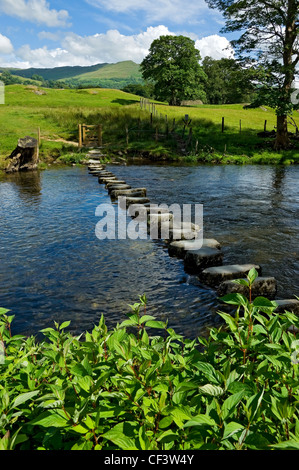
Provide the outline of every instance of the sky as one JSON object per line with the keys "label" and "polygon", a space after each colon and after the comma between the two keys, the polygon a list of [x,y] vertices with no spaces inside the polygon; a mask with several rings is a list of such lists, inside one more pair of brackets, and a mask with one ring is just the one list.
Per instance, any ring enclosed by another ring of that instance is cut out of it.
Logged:
{"label": "sky", "polygon": [[5,67],[27,68],[32,67],[42,68],[79,65],[83,66],[104,63],[114,63],[130,59],[139,64],[147,54],[152,41],[163,35],[183,35],[195,40],[195,47],[201,52],[201,57],[210,56],[217,59],[234,55],[229,42],[233,36],[219,32],[224,25],[224,21],[220,12],[210,9],[204,0],[198,0],[193,3],[182,0],[62,0],[0,0],[0,66]]}

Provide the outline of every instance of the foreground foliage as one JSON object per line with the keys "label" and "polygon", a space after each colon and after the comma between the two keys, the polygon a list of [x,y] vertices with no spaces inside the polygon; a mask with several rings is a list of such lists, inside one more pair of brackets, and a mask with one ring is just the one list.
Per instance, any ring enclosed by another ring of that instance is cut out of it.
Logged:
{"label": "foreground foliage", "polygon": [[[275,304],[260,296],[251,303],[239,293],[225,297],[226,302],[237,308],[233,316],[222,312],[223,327],[212,328],[208,338],[186,339],[176,333],[164,323],[147,314],[145,296],[140,297],[140,302],[133,305],[127,319],[111,331],[107,329],[103,317],[90,333],[75,337],[65,331],[70,322],[41,330],[47,340],[38,343],[34,337],[11,336],[12,317],[2,308],[0,331],[3,348],[0,389],[0,449],[93,450],[150,450],[213,449],[217,450],[252,449],[299,449],[298,382],[298,351],[294,327],[299,325],[298,317],[290,313],[274,314]],[[164,330],[163,335],[149,336],[155,329]],[[256,275],[253,271],[245,282],[251,284]]]}

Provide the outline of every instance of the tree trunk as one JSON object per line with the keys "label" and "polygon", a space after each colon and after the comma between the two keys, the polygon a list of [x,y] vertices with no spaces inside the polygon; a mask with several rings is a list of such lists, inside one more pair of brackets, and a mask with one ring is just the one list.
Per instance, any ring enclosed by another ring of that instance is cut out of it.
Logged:
{"label": "tree trunk", "polygon": [[274,145],[275,150],[286,149],[289,147],[290,143],[287,126],[287,115],[283,115],[281,116],[277,116],[277,128],[276,139]]}
{"label": "tree trunk", "polygon": [[9,173],[20,171],[36,170],[39,159],[39,152],[38,141],[35,139],[30,137],[26,137],[18,140],[18,145],[15,149],[7,159],[11,159],[11,160],[5,171]]}

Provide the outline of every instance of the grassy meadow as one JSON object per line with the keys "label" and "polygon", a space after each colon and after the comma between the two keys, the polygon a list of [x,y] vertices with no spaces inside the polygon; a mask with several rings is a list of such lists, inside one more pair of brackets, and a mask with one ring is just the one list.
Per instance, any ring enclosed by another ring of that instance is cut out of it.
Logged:
{"label": "grassy meadow", "polygon": [[[149,106],[146,110],[140,108],[140,97],[113,89],[49,89],[20,85],[10,85],[5,87],[5,104],[0,106],[0,168],[6,165],[4,158],[9,155],[16,146],[19,138],[28,135],[36,138],[38,126],[41,131],[41,141],[40,152],[41,158],[45,163],[55,159],[75,162],[81,160],[85,150],[78,150],[78,123],[103,125],[103,143],[109,156],[121,151],[150,156],[154,158],[165,158],[175,160],[183,157],[185,161],[196,162],[200,161],[215,163],[281,163],[290,164],[299,162],[299,147],[280,152],[273,152],[270,145],[271,139],[258,138],[257,133],[263,131],[266,119],[268,132],[274,129],[276,118],[274,111],[268,108],[244,109],[242,104],[236,105],[205,105],[178,107],[171,107],[162,103],[155,103],[156,113],[151,124]],[[184,118],[187,113],[191,124],[184,129]],[[129,131],[128,145],[126,139],[126,125]],[[192,139],[187,140],[192,126]],[[223,116],[225,128],[222,133],[222,120]],[[299,114],[294,117],[299,125]],[[175,125],[175,136],[171,133]]]}

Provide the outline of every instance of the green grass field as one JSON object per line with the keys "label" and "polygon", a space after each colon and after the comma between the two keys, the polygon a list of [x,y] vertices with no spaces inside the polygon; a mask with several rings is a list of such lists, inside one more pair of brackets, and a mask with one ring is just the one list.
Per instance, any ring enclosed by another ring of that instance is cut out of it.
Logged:
{"label": "green grass field", "polygon": [[[263,131],[265,119],[267,122],[267,130],[273,130],[276,120],[275,113],[270,109],[244,109],[242,105],[203,105],[191,107],[171,107],[162,103],[156,103],[157,115],[150,126],[150,111],[140,109],[140,97],[112,89],[64,89],[46,89],[21,85],[10,85],[5,88],[5,104],[0,106],[0,167],[5,167],[4,158],[9,155],[16,146],[19,138],[28,135],[36,138],[38,126],[41,131],[41,157],[45,159],[52,155],[78,153],[78,148],[71,143],[78,142],[78,123],[103,124],[103,141],[108,153],[126,149],[126,125],[129,130],[129,141],[128,150],[144,152],[173,159],[179,158],[182,145],[183,119],[187,113],[192,124],[185,131],[186,138],[192,126],[192,142],[185,152],[185,161],[231,162],[238,163],[299,163],[299,147],[283,152],[273,152],[265,140],[257,136],[258,132]],[[163,136],[166,132],[166,119],[167,115],[168,128],[170,132],[175,118],[176,138]],[[225,129],[221,131],[222,117],[224,117]],[[299,113],[294,117],[299,125]],[[155,138],[156,127],[158,135],[157,142]]]}

